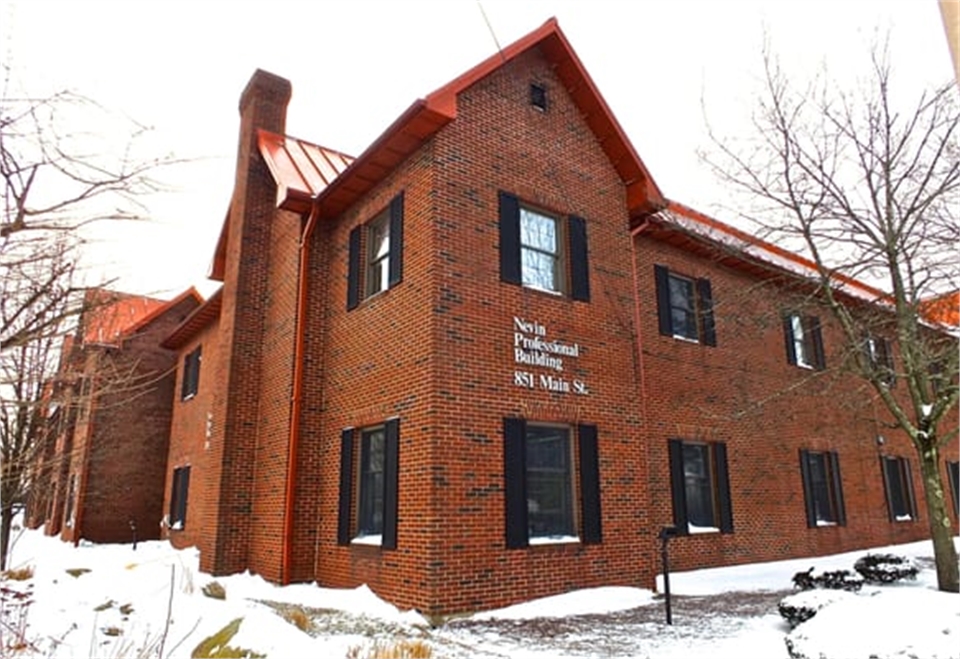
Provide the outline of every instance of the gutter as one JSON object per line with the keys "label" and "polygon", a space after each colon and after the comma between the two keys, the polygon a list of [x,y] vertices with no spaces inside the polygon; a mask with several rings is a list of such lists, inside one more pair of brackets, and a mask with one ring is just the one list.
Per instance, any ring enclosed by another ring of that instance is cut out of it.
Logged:
{"label": "gutter", "polygon": [[291,407],[290,408],[290,426],[288,446],[288,457],[283,526],[281,565],[281,584],[286,585],[291,582],[292,540],[294,521],[293,508],[296,492],[297,456],[300,434],[299,422],[302,406],[303,358],[305,335],[305,314],[308,293],[307,278],[309,255],[309,243],[319,216],[319,204],[313,203],[301,238],[299,257],[293,362]]}

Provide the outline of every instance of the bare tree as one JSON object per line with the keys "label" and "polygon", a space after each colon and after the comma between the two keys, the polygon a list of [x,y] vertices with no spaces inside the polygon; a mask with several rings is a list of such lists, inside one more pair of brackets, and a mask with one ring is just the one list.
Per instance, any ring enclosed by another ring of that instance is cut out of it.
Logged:
{"label": "bare tree", "polygon": [[69,90],[40,98],[13,93],[8,70],[0,99],[0,174],[3,206],[0,218],[0,420],[0,476],[0,556],[5,562],[11,523],[16,507],[22,504],[30,485],[30,471],[26,466],[46,438],[44,396],[57,363],[60,342],[80,313],[89,310],[90,298],[82,294],[85,282],[77,281],[85,227],[93,222],[109,220],[136,220],[145,218],[144,197],[163,189],[155,177],[159,168],[176,162],[171,158],[140,158],[135,148],[146,129],[134,123],[124,127],[93,102]]}
{"label": "bare tree", "polygon": [[[735,141],[713,137],[717,150],[705,158],[723,180],[745,195],[747,200],[739,212],[768,241],[802,251],[813,263],[814,298],[827,309],[842,330],[847,369],[855,373],[889,413],[892,425],[908,435],[918,455],[940,590],[958,591],[958,566],[940,468],[941,449],[957,439],[958,365],[957,328],[944,327],[932,301],[960,289],[960,220],[960,159],[957,92],[953,82],[924,92],[907,106],[900,104],[886,48],[873,48],[868,78],[851,90],[821,75],[809,85],[798,88],[766,50],[764,88],[753,115],[753,130],[748,138]],[[892,337],[899,357],[895,362],[882,352],[877,337]],[[872,296],[850,283],[852,279],[873,284],[884,292]]]}

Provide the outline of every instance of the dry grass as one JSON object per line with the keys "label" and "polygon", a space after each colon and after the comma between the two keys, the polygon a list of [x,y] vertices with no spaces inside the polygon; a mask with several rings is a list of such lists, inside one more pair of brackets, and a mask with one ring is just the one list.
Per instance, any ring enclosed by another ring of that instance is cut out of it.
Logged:
{"label": "dry grass", "polygon": [[211,581],[203,586],[201,589],[202,593],[206,596],[214,599],[225,600],[226,598],[226,592],[223,585],[216,581]]}
{"label": "dry grass", "polygon": [[31,566],[26,566],[21,568],[5,570],[0,575],[3,580],[18,581],[26,581],[32,578],[34,574],[34,568]]}
{"label": "dry grass", "polygon": [[431,659],[433,655],[432,646],[421,640],[414,640],[401,639],[392,641],[376,641],[372,644],[367,646],[353,646],[347,651],[346,659]]}
{"label": "dry grass", "polygon": [[298,606],[294,606],[284,610],[281,615],[287,621],[305,633],[310,633],[314,626],[312,619],[304,609]]}

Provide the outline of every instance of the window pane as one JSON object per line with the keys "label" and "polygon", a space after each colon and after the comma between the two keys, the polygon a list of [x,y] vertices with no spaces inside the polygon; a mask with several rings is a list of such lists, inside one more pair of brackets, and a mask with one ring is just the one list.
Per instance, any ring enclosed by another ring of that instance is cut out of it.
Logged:
{"label": "window pane", "polygon": [[369,225],[367,234],[368,246],[367,250],[366,289],[366,295],[370,296],[386,289],[389,278],[389,263],[390,241],[388,215],[383,215]]}
{"label": "window pane", "polygon": [[709,447],[705,445],[691,444],[683,444],[683,461],[688,524],[696,526],[705,527],[717,527],[714,511],[712,479],[709,456]]}
{"label": "window pane", "polygon": [[521,253],[522,271],[522,285],[553,291],[557,291],[557,259],[551,255],[529,249],[523,248]]}
{"label": "window pane", "polygon": [[670,301],[671,324],[674,335],[696,340],[698,339],[698,330],[696,321],[693,282],[688,279],[675,276],[671,274],[668,279],[668,286]]}
{"label": "window pane", "polygon": [[804,329],[801,317],[795,314],[790,317],[791,327],[793,338],[794,348],[796,359],[798,365],[808,366],[812,365],[809,352],[806,346],[806,342]]}
{"label": "window pane", "polygon": [[361,447],[360,506],[358,518],[358,527],[359,535],[381,534],[383,525],[383,512],[384,478],[383,473],[385,440],[384,435],[384,430],[380,428],[372,431],[366,431],[362,434]]}
{"label": "window pane", "polygon": [[808,464],[811,490],[815,511],[815,517],[818,522],[837,522],[831,493],[825,454],[819,453],[809,453],[808,458]]}
{"label": "window pane", "polygon": [[911,517],[911,513],[906,493],[906,487],[903,463],[902,459],[894,459],[891,464],[890,471],[890,499],[893,510],[893,514],[896,519],[907,519]]}
{"label": "window pane", "polygon": [[541,251],[556,255],[557,251],[556,219],[522,208],[520,212],[520,233],[521,245],[525,247],[531,247]]}
{"label": "window pane", "polygon": [[526,470],[529,537],[574,535],[570,463],[570,452],[569,433],[566,428],[528,427],[526,438]]}

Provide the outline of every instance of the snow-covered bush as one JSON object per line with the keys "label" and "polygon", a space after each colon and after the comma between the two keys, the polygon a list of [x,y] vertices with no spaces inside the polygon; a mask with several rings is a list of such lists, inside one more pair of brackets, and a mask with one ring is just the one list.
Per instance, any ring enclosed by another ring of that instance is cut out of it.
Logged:
{"label": "snow-covered bush", "polygon": [[842,590],[816,589],[810,589],[784,597],[778,604],[778,610],[780,614],[792,628],[810,619],[821,609],[828,605],[854,596]]}
{"label": "snow-covered bush", "polygon": [[873,584],[886,584],[907,579],[915,581],[920,568],[910,559],[892,554],[867,554],[856,561],[854,568],[862,577],[865,582]]}
{"label": "snow-covered bush", "polygon": [[794,587],[804,591],[819,588],[855,592],[861,590],[863,583],[863,578],[848,570],[827,571],[818,574],[813,572],[815,568],[812,567],[806,571],[795,573],[792,579]]}

